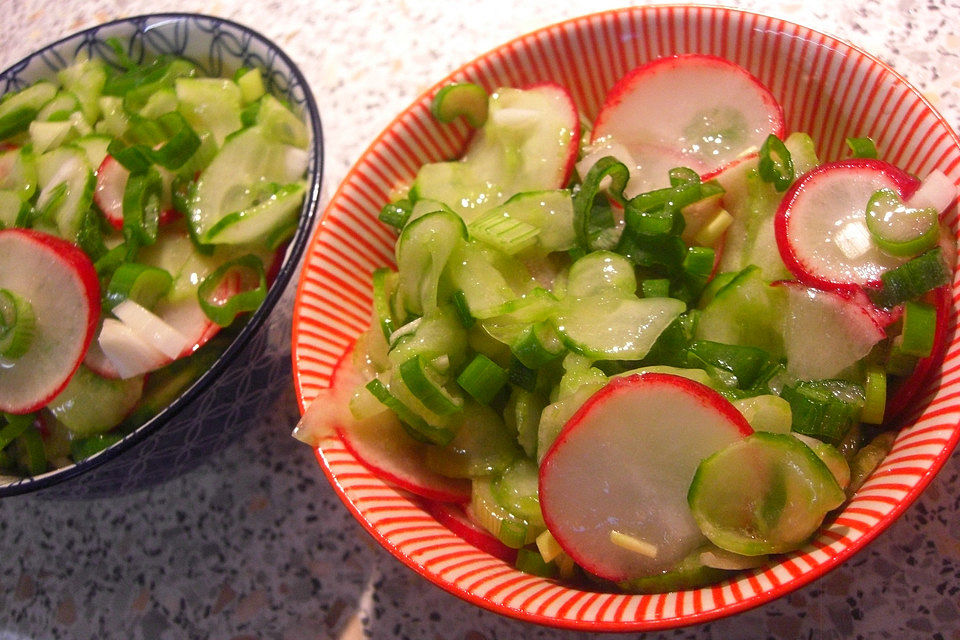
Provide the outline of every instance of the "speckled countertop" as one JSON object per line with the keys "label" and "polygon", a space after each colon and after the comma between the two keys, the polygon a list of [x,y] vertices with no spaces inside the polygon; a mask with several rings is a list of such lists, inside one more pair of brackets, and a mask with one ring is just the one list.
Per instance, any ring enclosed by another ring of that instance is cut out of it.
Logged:
{"label": "speckled countertop", "polygon": [[[379,639],[401,638],[467,640],[601,637],[535,627],[480,610],[427,583],[374,544],[330,490],[309,449],[288,437],[298,415],[289,371],[275,382],[274,409],[254,418],[242,438],[189,473],[137,494],[80,502],[51,501],[25,495],[0,501],[0,640],[62,638],[182,639],[186,638]],[[463,62],[516,35],[565,18],[621,4],[607,1],[541,0],[482,2],[350,0],[228,1],[4,0],[0,68],[8,65],[35,48],[75,30],[121,16],[165,10],[203,11],[253,26],[281,44],[304,71],[321,105],[326,145],[325,198],[370,141],[416,94]],[[916,505],[852,561],[783,599],[726,620],[646,637],[709,640],[748,638],[960,638],[960,454],[955,454]],[[783,17],[854,42],[888,62],[926,94],[956,128],[960,123],[960,0],[737,0],[727,4]],[[279,348],[288,349],[292,286],[270,324]]]}

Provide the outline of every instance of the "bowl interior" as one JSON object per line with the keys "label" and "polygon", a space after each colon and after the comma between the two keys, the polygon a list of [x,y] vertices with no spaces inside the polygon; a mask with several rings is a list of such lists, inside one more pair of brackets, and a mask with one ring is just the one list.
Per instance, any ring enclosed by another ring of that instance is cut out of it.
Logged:
{"label": "bowl interior", "polygon": [[[222,19],[194,14],[171,14],[137,16],[107,23],[71,35],[47,46],[0,72],[0,95],[19,90],[40,79],[49,78],[81,56],[101,59],[115,66],[119,66],[119,58],[114,46],[120,47],[126,56],[139,63],[164,53],[190,58],[208,75],[229,77],[240,67],[256,66],[261,69],[268,91],[287,100],[306,122],[310,137],[307,190],[296,231],[286,248],[282,263],[262,306],[233,331],[233,339],[208,370],[196,380],[172,403],[118,443],[81,462],[30,478],[0,478],[0,496],[22,493],[52,486],[98,467],[124,453],[124,471],[104,480],[111,485],[126,479],[142,479],[154,465],[146,458],[157,459],[156,453],[143,451],[138,455],[129,455],[134,446],[160,427],[172,422],[179,412],[219,377],[262,325],[279,299],[296,269],[308,239],[317,208],[322,170],[322,134],[318,109],[305,78],[292,60],[264,36],[244,26]],[[191,446],[206,448],[215,445],[202,439],[188,439],[181,449]],[[158,462],[170,469],[174,459],[184,460],[182,451],[168,451],[170,460]],[[242,373],[235,382],[240,390],[245,387]],[[85,494],[90,486],[66,493]]]}
{"label": "bowl interior", "polygon": [[[741,64],[768,86],[785,108],[788,129],[811,133],[823,160],[844,157],[846,136],[873,136],[884,158],[920,176],[938,168],[960,184],[960,140],[915,89],[877,59],[827,35],[774,18],[715,7],[660,7],[619,10],[571,20],[518,38],[472,61],[442,81],[472,81],[491,89],[553,80],[568,88],[585,116],[594,117],[608,88],[630,68],[660,56],[688,52],[715,54]],[[934,374],[907,416],[892,453],[845,509],[807,546],[768,565],[712,587],[654,595],[598,593],[571,588],[525,574],[467,544],[433,519],[415,499],[372,476],[334,437],[322,442],[317,452],[322,468],[347,506],[374,537],[402,561],[428,579],[464,599],[506,615],[559,627],[617,631],[658,629],[706,621],[767,602],[819,576],[861,548],[899,515],[916,497],[946,459],[958,439],[960,377],[955,374],[960,348],[951,341],[941,371]],[[393,263],[394,235],[375,219],[394,186],[411,180],[421,163],[457,157],[470,133],[463,124],[439,125],[428,112],[433,88],[397,117],[359,159],[331,201],[311,245],[299,286],[294,318],[295,381],[302,409],[330,382],[338,359],[369,323],[371,271]],[[946,221],[957,234],[956,207]],[[950,313],[951,332],[957,319]]]}

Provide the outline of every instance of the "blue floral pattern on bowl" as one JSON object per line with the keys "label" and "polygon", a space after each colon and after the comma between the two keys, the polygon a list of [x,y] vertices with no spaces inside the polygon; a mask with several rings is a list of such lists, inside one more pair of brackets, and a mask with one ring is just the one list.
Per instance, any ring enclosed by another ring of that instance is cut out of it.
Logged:
{"label": "blue floral pattern on bowl", "polygon": [[78,32],[43,48],[0,72],[0,95],[19,90],[68,66],[79,56],[95,57],[119,68],[122,55],[140,64],[164,53],[189,58],[208,75],[229,77],[240,67],[259,67],[268,91],[286,100],[304,119],[310,134],[307,192],[296,231],[287,248],[284,260],[262,306],[253,314],[214,364],[168,407],[113,446],[82,462],[31,478],[0,480],[0,497],[43,489],[39,496],[62,498],[85,498],[132,491],[173,478],[195,467],[203,458],[229,445],[259,416],[266,414],[281,394],[278,381],[290,380],[289,336],[290,300],[278,305],[300,261],[317,212],[322,172],[322,132],[318,108],[303,74],[285,53],[258,32],[232,21],[197,14],[169,13],[137,16],[113,21]]}

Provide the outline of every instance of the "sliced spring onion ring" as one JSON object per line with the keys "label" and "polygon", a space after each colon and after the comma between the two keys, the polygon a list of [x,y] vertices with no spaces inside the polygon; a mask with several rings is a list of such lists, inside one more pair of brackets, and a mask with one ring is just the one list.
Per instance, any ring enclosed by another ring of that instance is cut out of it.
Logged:
{"label": "sliced spring onion ring", "polygon": [[429,410],[441,416],[450,415],[459,411],[463,408],[463,399],[452,394],[445,388],[438,374],[426,363],[421,355],[416,355],[407,360],[399,366],[399,373],[404,383],[418,400]]}
{"label": "sliced spring onion ring", "polygon": [[469,394],[482,404],[489,404],[508,380],[508,372],[483,354],[477,354],[458,376],[457,383]]}
{"label": "sliced spring onion ring", "polygon": [[879,156],[876,147],[872,139],[868,137],[850,137],[846,139],[846,143],[854,158],[864,158],[875,159]]}
{"label": "sliced spring onion ring", "polygon": [[106,307],[111,308],[125,299],[130,299],[148,309],[152,308],[169,290],[173,282],[173,278],[170,273],[161,268],[138,263],[128,262],[118,266],[111,277],[106,289],[105,295]]}
{"label": "sliced spring onion ring", "polygon": [[934,248],[881,275],[882,287],[878,290],[872,290],[868,292],[872,301],[879,306],[889,308],[897,306],[908,300],[915,299],[932,290],[949,282],[949,273],[945,265],[939,248]]}
{"label": "sliced spring onion ring", "polygon": [[141,246],[153,244],[156,240],[159,222],[160,206],[162,190],[162,183],[159,173],[152,168],[143,173],[131,173],[127,181],[122,199],[123,225],[122,229],[125,240],[134,242]]}
{"label": "sliced spring onion ring", "polygon": [[406,224],[409,219],[412,212],[412,205],[410,201],[406,199],[402,199],[397,201],[385,204],[378,216],[379,220],[398,229],[402,229]]}
{"label": "sliced spring onion ring", "polygon": [[454,437],[454,432],[450,428],[433,426],[394,395],[381,380],[375,378],[366,385],[367,390],[386,407],[395,413],[408,432],[415,438],[422,441],[442,446],[448,444]]}
{"label": "sliced spring onion ring", "polygon": [[931,354],[934,343],[937,321],[937,315],[936,308],[929,304],[913,301],[909,301],[904,304],[903,326],[899,348],[904,353],[919,357],[926,357]]}
{"label": "sliced spring onion ring", "polygon": [[615,201],[625,204],[622,193],[630,177],[629,169],[613,156],[607,156],[600,159],[593,165],[584,178],[580,188],[573,196],[574,216],[574,228],[579,250],[588,251],[595,249],[595,236],[607,226],[598,223],[594,219],[593,213],[594,201],[600,193],[607,178],[611,180],[606,190]]}
{"label": "sliced spring onion ring", "polygon": [[198,288],[198,300],[203,311],[212,321],[221,326],[229,326],[239,314],[256,310],[265,299],[267,288],[266,277],[262,261],[254,255],[247,254],[223,264],[205,278]]}
{"label": "sliced spring onion ring", "polygon": [[0,357],[5,359],[14,360],[24,355],[29,349],[32,343],[36,326],[36,320],[33,308],[29,301],[7,289],[0,289]]}
{"label": "sliced spring onion ring", "polygon": [[861,413],[861,422],[880,425],[883,421],[887,396],[886,372],[878,366],[869,366],[865,373],[865,397],[863,409]]}
{"label": "sliced spring onion ring", "polygon": [[765,181],[772,184],[778,192],[786,191],[795,178],[795,172],[793,162],[789,151],[783,141],[771,133],[766,139],[760,149],[758,168],[759,175]]}
{"label": "sliced spring onion ring", "polygon": [[874,242],[885,252],[894,256],[914,256],[933,247],[938,243],[939,235],[938,213],[932,206],[918,209],[906,206],[897,193],[889,189],[881,189],[874,193],[869,200],[866,209],[866,225]]}
{"label": "sliced spring onion ring", "polygon": [[473,128],[482,127],[486,121],[488,113],[488,94],[481,86],[471,83],[454,83],[442,87],[434,97],[431,103],[431,113],[439,122],[448,123],[461,116],[465,119],[469,126]]}
{"label": "sliced spring onion ring", "polygon": [[4,413],[3,416],[6,420],[6,424],[0,429],[0,451],[2,451],[10,444],[24,433],[27,429],[33,425],[35,418],[35,414],[29,414],[17,415]]}

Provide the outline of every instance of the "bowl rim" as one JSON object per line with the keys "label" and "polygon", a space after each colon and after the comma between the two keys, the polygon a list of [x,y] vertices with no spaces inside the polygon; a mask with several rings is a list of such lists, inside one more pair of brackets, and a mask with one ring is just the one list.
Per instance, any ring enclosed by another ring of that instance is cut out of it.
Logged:
{"label": "bowl rim", "polygon": [[303,205],[294,234],[287,243],[281,265],[261,305],[250,315],[227,347],[214,361],[212,365],[172,402],[116,443],[79,462],[35,476],[20,478],[0,486],[0,498],[38,491],[73,479],[129,452],[174,418],[196,398],[206,391],[246,346],[271,314],[301,262],[310,237],[310,232],[318,213],[324,164],[324,149],[322,123],[316,100],[305,75],[289,55],[277,44],[255,29],[229,19],[194,12],[158,12],[119,18],[91,26],[71,33],[37,49],[0,71],[0,78],[20,67],[24,67],[35,58],[104,29],[122,25],[131,25],[134,29],[131,34],[144,33],[166,22],[190,20],[202,20],[228,27],[256,41],[276,55],[290,71],[291,75],[303,89],[304,103],[304,117],[313,134],[309,150],[309,163],[315,170],[310,174]]}
{"label": "bowl rim", "polygon": [[[539,614],[502,604],[468,590],[421,565],[403,551],[363,514],[347,493],[325,456],[324,443],[314,448],[314,455],[322,471],[342,503],[365,530],[387,551],[409,569],[445,591],[493,613],[554,628],[595,632],[629,632],[660,631],[715,621],[766,604],[821,578],[859,552],[882,533],[912,505],[946,463],[960,439],[960,428],[956,428],[933,461],[930,468],[906,493],[896,506],[859,538],[802,575],[763,590],[749,597],[701,612],[648,620],[641,619],[610,621],[568,619]],[[960,149],[960,137],[934,105],[911,83],[884,61],[850,41],[792,21],[766,13],[716,5],[667,3],[611,9],[579,15],[546,25],[504,41],[458,66],[419,94],[388,122],[363,151],[341,180],[321,215],[310,244],[314,246],[325,230],[325,221],[366,160],[418,106],[429,103],[430,97],[441,87],[497,52],[511,50],[525,40],[545,38],[552,31],[612,16],[653,14],[691,10],[710,12],[713,20],[725,15],[766,20],[778,29],[798,29],[820,38],[832,49],[843,48],[845,56],[853,53],[861,56],[891,76],[925,107],[947,133],[953,146]],[[301,416],[307,408],[299,375],[298,346],[295,338],[292,353],[296,396]],[[302,311],[301,304],[305,286],[305,270],[297,289],[293,319],[295,337]],[[954,303],[951,316],[951,331],[957,328],[957,309]],[[941,367],[936,363],[928,374],[928,382]],[[415,509],[421,500],[415,496],[407,496]],[[905,413],[900,418],[916,419],[916,415]],[[623,594],[629,597],[640,594]]]}

